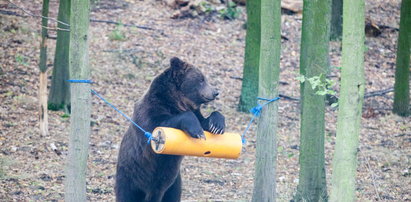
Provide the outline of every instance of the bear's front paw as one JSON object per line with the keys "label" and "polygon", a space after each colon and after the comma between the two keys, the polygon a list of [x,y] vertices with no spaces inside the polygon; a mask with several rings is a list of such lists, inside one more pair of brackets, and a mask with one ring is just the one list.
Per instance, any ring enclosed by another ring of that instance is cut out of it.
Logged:
{"label": "bear's front paw", "polygon": [[184,131],[186,131],[191,137],[201,139],[206,139],[205,134],[204,136],[204,132],[200,124],[197,125],[199,126],[192,125],[187,127]]}
{"label": "bear's front paw", "polygon": [[208,131],[214,134],[223,134],[225,129],[225,120],[224,116],[220,113],[216,111],[214,112],[212,112],[210,116],[207,118],[208,122],[208,127],[207,131]]}

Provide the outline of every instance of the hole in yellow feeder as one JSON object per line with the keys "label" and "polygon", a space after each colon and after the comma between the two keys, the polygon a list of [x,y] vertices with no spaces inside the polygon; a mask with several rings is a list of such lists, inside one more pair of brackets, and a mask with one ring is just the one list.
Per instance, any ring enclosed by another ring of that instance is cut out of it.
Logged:
{"label": "hole in yellow feeder", "polygon": [[211,151],[206,151],[205,153],[204,151],[204,156],[209,156],[211,153]]}

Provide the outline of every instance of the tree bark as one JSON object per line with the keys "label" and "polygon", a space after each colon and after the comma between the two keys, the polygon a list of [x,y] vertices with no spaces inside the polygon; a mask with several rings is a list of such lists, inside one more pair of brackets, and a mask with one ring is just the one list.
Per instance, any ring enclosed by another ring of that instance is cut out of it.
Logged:
{"label": "tree bark", "polygon": [[[71,83],[71,90],[72,99],[71,110],[71,129],[69,138],[68,159],[66,171],[65,192],[65,201],[72,202],[79,202],[86,201],[86,174],[88,151],[90,132],[91,98],[90,87],[90,83]],[[89,0],[73,0],[71,6],[71,13],[75,14],[70,16],[70,49],[69,53],[70,69],[70,79],[90,79],[89,61],[88,52],[89,7]]]}
{"label": "tree bark", "polygon": [[340,41],[342,36],[342,14],[343,0],[332,0],[332,11],[331,18],[330,39],[334,41]]}
{"label": "tree bark", "polygon": [[[327,201],[327,195],[325,169],[324,144],[324,128],[325,96],[315,94],[319,89],[313,89],[310,83],[307,81],[301,84],[301,117],[300,140],[300,152],[299,161],[300,165],[299,184],[294,199],[296,201]],[[314,1],[306,0],[304,2],[300,64],[300,73],[307,78],[323,75],[324,79],[327,73],[328,65],[330,22],[331,4],[331,0],[322,0]]]}
{"label": "tree bark", "polygon": [[246,6],[247,10],[247,25],[245,51],[243,73],[242,88],[239,106],[239,111],[247,112],[255,105],[258,92],[259,65],[260,49],[261,28],[260,11],[261,0],[254,0],[248,2]]}
{"label": "tree bark", "polygon": [[[254,202],[270,201],[269,202],[275,201],[276,191],[276,169],[277,147],[277,142],[278,108],[278,102],[274,102],[266,105],[262,110],[261,116],[258,123],[255,174],[254,188],[252,200]],[[281,41],[281,5],[280,0],[261,0],[261,31],[261,36],[259,74],[259,96],[270,99],[278,96],[278,92],[280,65]]]}
{"label": "tree bark", "polygon": [[40,72],[39,81],[40,79],[39,86],[39,90],[38,94],[39,98],[39,118],[40,132],[42,136],[48,135],[48,122],[47,99],[47,35],[48,35],[47,31],[48,23],[48,19],[47,19],[49,11],[49,0],[43,0],[42,15],[46,17],[42,19],[42,29],[40,51],[40,57],[39,66]]}
{"label": "tree bark", "polygon": [[[66,31],[58,30],[57,33],[57,38],[55,55],[54,62],[54,67],[53,71],[49,97],[49,110],[57,110],[64,109],[68,112],[70,108],[70,91],[69,84],[67,81],[69,78],[69,55],[70,33]],[[65,23],[69,24],[70,14],[70,0],[60,0],[58,16],[58,20]],[[58,28],[65,29],[69,29],[69,26],[63,25],[65,24],[58,23]]]}
{"label": "tree bark", "polygon": [[400,28],[397,49],[396,69],[395,76],[394,95],[394,99],[393,112],[401,116],[408,116],[410,113],[409,109],[410,101],[410,86],[409,82],[410,72],[410,61],[411,39],[411,0],[402,0],[401,6],[400,23]]}
{"label": "tree bark", "polygon": [[332,168],[333,168],[330,201],[355,201],[355,181],[357,165],[357,157],[360,129],[362,109],[364,94],[365,81],[364,76],[364,41],[365,37],[364,28],[364,0],[345,0],[343,6],[343,28],[342,51],[341,90],[340,92],[339,107],[337,123],[337,131],[335,151]]}

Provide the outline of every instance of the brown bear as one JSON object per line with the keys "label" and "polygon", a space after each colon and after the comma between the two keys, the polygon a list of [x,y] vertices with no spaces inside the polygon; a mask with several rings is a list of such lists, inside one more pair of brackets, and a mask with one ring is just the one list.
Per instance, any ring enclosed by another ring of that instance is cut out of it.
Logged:
{"label": "brown bear", "polygon": [[[204,76],[197,68],[175,57],[170,60],[170,67],[154,79],[149,89],[143,97],[135,105],[132,120],[148,131],[152,131],[159,126],[181,129],[194,138],[205,138],[203,130],[206,130],[215,134],[223,134],[225,127],[225,120],[223,115],[216,111],[210,114],[209,118],[204,118],[200,111],[201,104],[214,100],[218,94],[218,91],[210,86]],[[180,167],[183,157],[175,155],[160,155],[153,152],[143,132],[131,124],[125,134],[121,143],[117,165],[116,182],[115,188],[116,198],[117,202],[141,202],[180,201],[181,193],[181,184]]]}

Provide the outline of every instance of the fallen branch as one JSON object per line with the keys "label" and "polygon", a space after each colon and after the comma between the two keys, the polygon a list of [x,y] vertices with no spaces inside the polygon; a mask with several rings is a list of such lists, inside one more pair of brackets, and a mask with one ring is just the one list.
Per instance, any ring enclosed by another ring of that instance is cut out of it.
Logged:
{"label": "fallen branch", "polygon": [[109,49],[107,50],[103,50],[102,52],[117,53],[133,53],[143,51],[140,49]]}
{"label": "fallen branch", "polygon": [[155,30],[154,28],[143,26],[131,24],[125,24],[118,22],[107,20],[90,19],[90,22],[103,23],[109,24],[122,25],[126,27],[135,27],[140,29],[151,30]]}
{"label": "fallen branch", "polygon": [[21,15],[16,12],[7,10],[1,10],[0,8],[0,14],[4,15],[8,15],[22,17],[24,18],[28,16]]}
{"label": "fallen branch", "polygon": [[364,95],[364,98],[367,98],[377,96],[382,96],[386,94],[394,91],[394,89],[393,88],[389,88],[387,89],[381,90],[369,92]]}
{"label": "fallen branch", "polygon": [[280,97],[284,99],[295,101],[299,101],[301,99],[293,97],[282,94],[279,94],[279,98]]}

